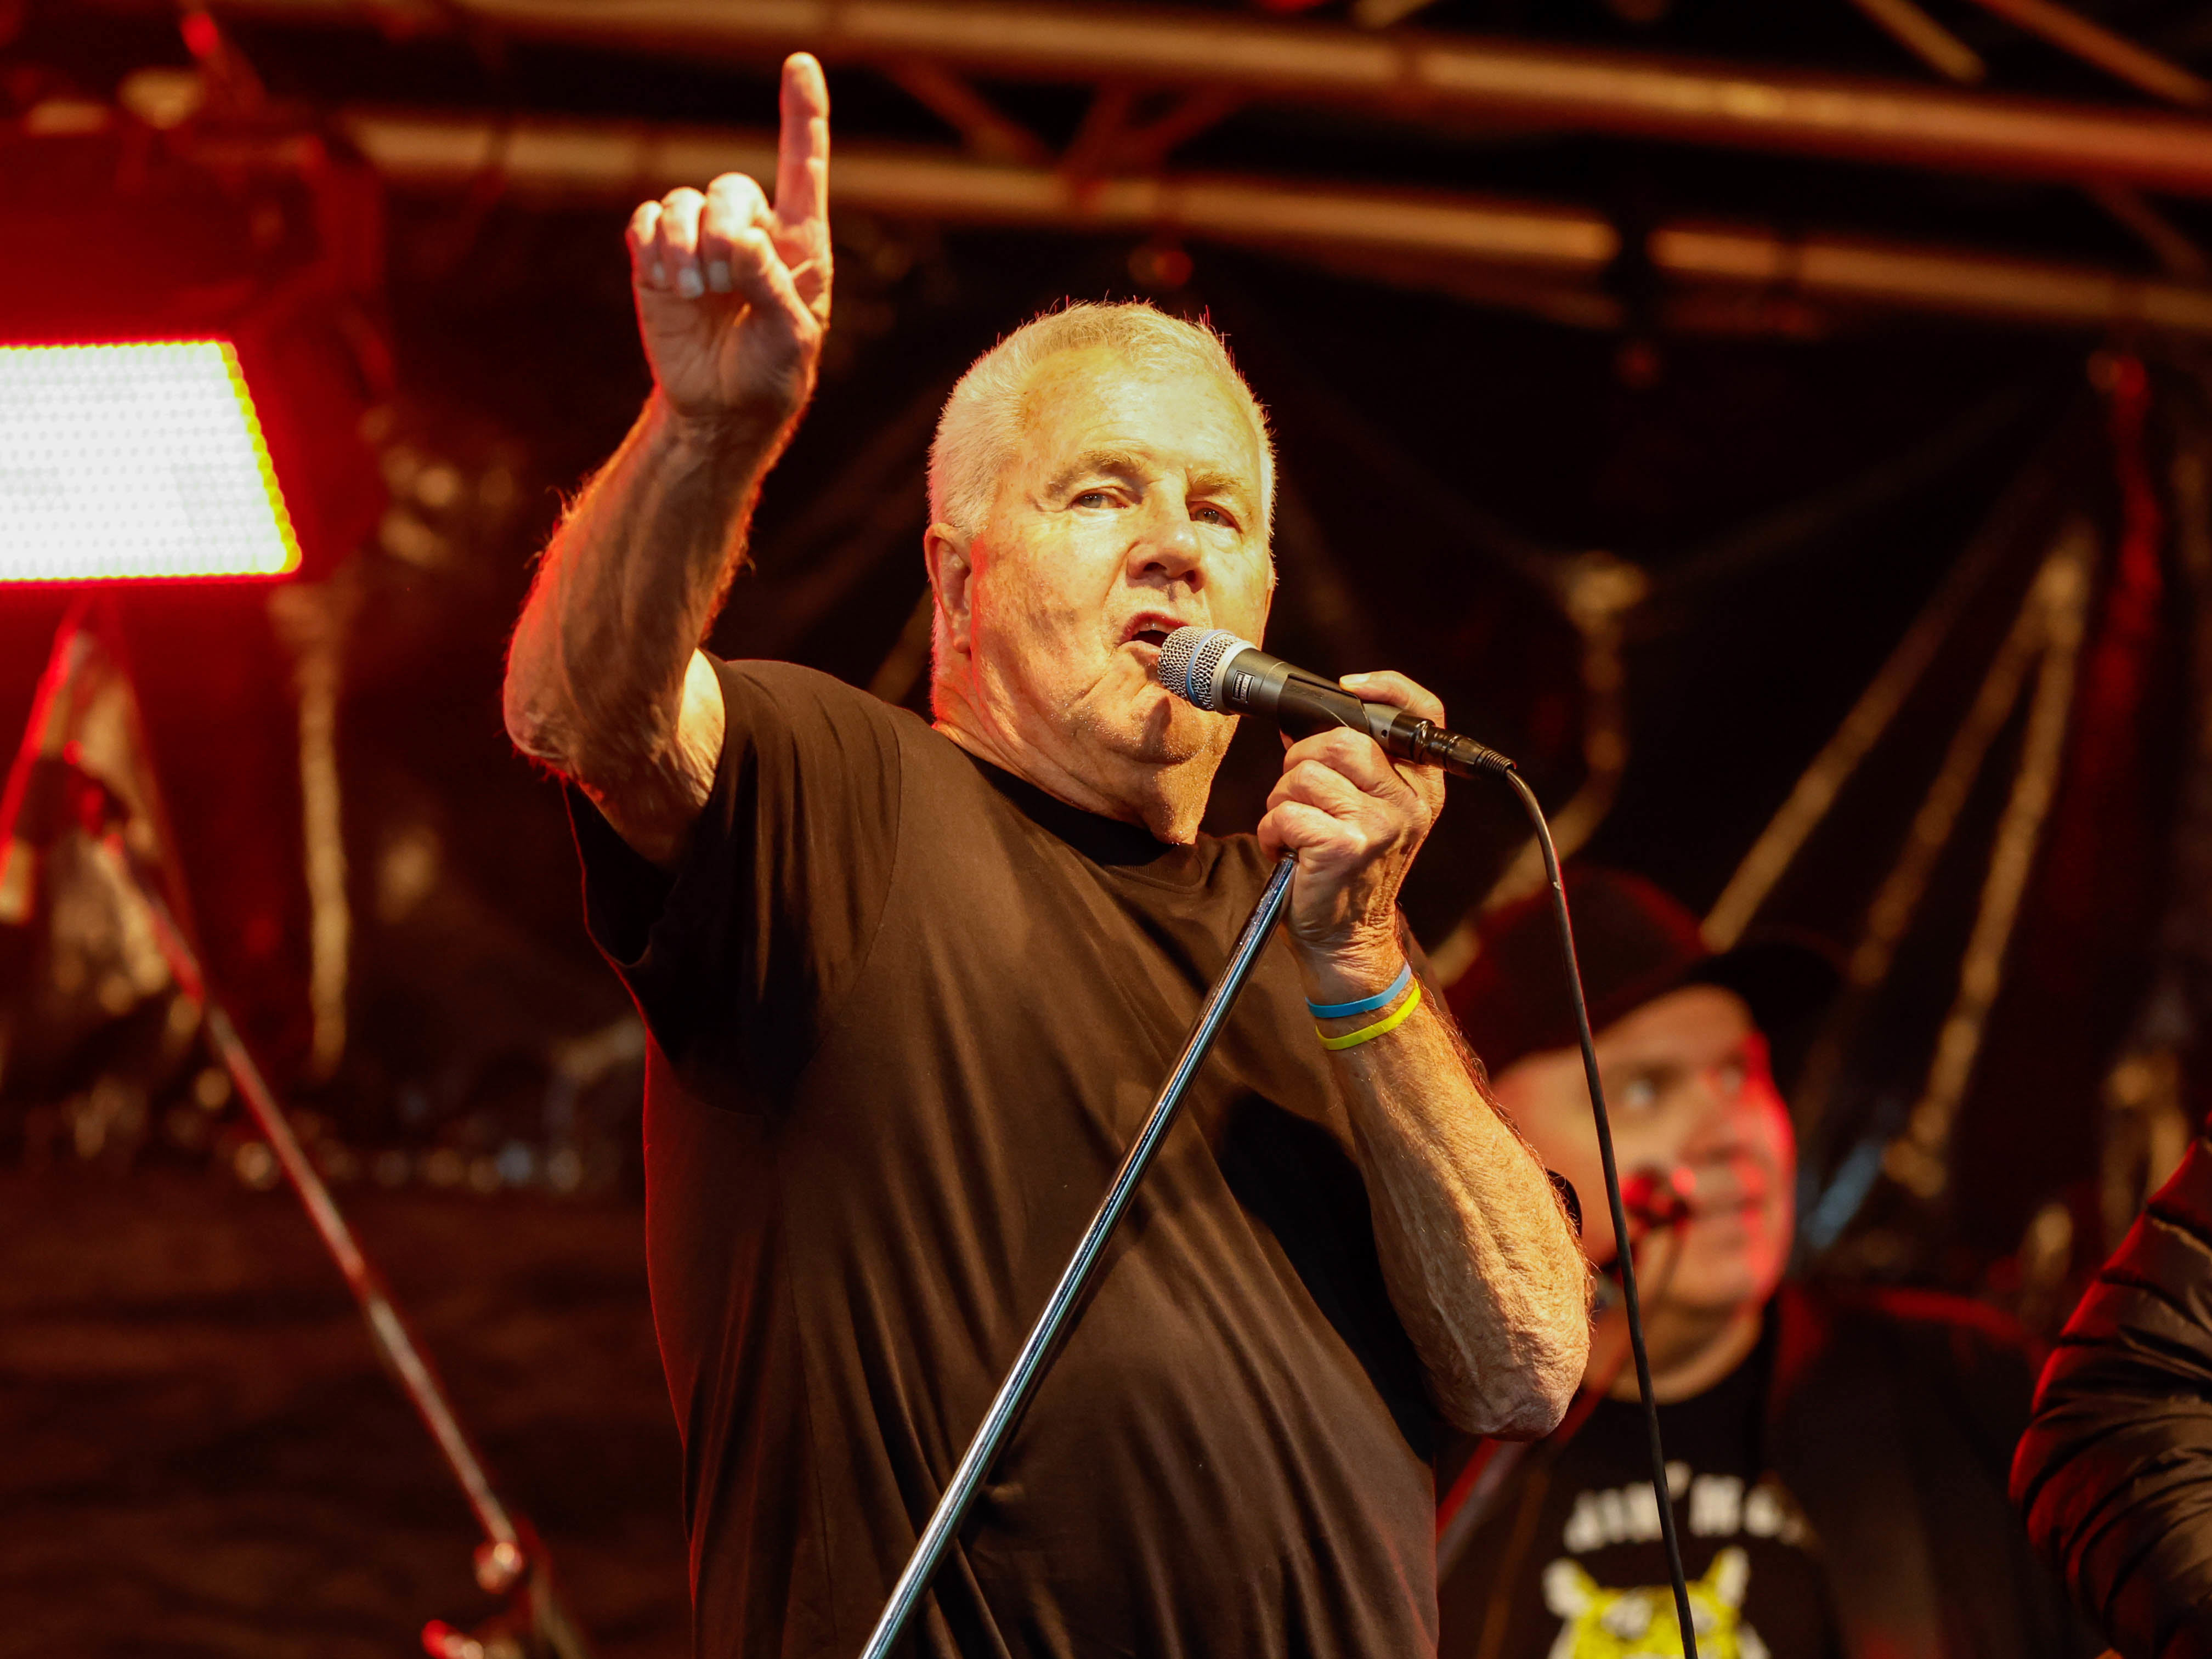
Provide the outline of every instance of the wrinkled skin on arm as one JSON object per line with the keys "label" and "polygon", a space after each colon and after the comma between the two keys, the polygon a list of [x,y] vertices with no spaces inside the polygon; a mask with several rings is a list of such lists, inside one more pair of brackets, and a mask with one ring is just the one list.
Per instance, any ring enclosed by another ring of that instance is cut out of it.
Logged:
{"label": "wrinkled skin on arm", "polygon": [[734,173],[638,206],[626,234],[641,338],[655,385],[640,419],[607,465],[587,486],[550,544],[511,645],[504,698],[507,728],[517,746],[577,783],[636,851],[664,866],[674,860],[706,799],[722,743],[724,709],[711,667],[697,651],[742,558],[745,532],[762,480],[784,448],[811,394],[830,306],[827,89],[818,63],[799,53],[784,65],[776,201],[772,208],[752,179]]}
{"label": "wrinkled skin on arm", "polygon": [[[1459,1428],[1506,1437],[1539,1437],[1558,1425],[1582,1379],[1589,1342],[1589,1267],[1545,1170],[1493,1105],[1448,1012],[1427,997],[1390,1033],[1330,1056],[1346,1092],[1382,1266],[1394,1304],[1422,1358],[1438,1408]],[[1286,921],[1310,1002],[1331,1006],[1372,995],[1390,985],[1404,962],[1397,904],[1400,885],[1443,805],[1442,772],[1395,763],[1366,734],[1338,729],[1291,744],[1258,834],[1268,854],[1294,853],[1298,860]],[[1443,724],[1443,708],[1433,696],[1396,673],[1347,676],[1346,689]],[[1382,1017],[1375,1012],[1324,1023],[1330,1033],[1356,1030]]]}

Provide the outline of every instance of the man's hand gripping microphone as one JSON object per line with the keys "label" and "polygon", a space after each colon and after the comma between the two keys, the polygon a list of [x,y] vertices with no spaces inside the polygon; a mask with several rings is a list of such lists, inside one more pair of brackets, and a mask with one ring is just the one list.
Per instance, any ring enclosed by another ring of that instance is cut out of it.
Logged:
{"label": "man's hand gripping microphone", "polygon": [[1511,760],[1483,744],[1386,703],[1364,702],[1334,683],[1275,658],[1226,630],[1186,627],[1172,631],[1160,649],[1155,676],[1162,688],[1207,711],[1252,714],[1270,720],[1296,738],[1340,726],[1367,732],[1391,757],[1419,765],[1435,765],[1460,776],[1504,775],[1515,769]]}
{"label": "man's hand gripping microphone", "polygon": [[[1633,1237],[1617,1166],[1595,1046],[1576,960],[1568,903],[1555,846],[1535,795],[1509,759],[1474,740],[1412,717],[1393,706],[1365,702],[1337,685],[1276,659],[1226,631],[1188,627],[1174,630],[1161,647],[1155,675],[1162,688],[1206,711],[1261,714],[1299,738],[1340,726],[1365,732],[1392,757],[1420,764],[1435,764],[1462,776],[1493,775],[1507,782],[1526,810],[1542,855],[1573,1004],[1615,1238]],[[1655,1493],[1667,1493],[1669,1483],[1637,1289],[1635,1252],[1629,1249],[1618,1255],[1626,1334],[1642,1397]],[[1656,1498],[1682,1653],[1695,1655],[1699,1650],[1672,1505]],[[1655,1187],[1646,1201],[1656,1205],[1662,1196]]]}

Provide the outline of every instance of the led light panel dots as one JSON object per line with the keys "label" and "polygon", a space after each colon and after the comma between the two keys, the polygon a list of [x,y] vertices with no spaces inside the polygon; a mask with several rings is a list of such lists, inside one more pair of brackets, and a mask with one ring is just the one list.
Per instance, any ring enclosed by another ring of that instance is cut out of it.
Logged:
{"label": "led light panel dots", "polygon": [[298,568],[300,552],[234,349],[223,340],[92,345],[0,346],[0,582],[283,575]]}

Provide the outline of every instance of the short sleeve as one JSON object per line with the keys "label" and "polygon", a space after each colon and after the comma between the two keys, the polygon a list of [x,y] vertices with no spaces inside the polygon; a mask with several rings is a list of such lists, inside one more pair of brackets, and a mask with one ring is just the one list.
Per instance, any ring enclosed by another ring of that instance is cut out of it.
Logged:
{"label": "short sleeve", "polygon": [[573,785],[567,793],[583,870],[587,925],[594,940],[627,983],[656,1042],[693,1092],[713,1103],[766,1110],[781,1100],[864,961],[888,897],[900,826],[900,713],[833,678],[790,664],[715,662],[726,707],[726,735],[709,796],[677,869],[665,872],[634,852]]}

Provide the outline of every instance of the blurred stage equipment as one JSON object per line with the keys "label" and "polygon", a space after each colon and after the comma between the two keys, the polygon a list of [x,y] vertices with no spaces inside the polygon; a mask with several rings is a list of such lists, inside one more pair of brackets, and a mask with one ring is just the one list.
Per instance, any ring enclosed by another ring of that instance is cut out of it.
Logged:
{"label": "blurred stage equipment", "polygon": [[[166,994],[158,1042],[172,1070],[197,1032],[220,1061],[358,1303],[376,1350],[422,1419],[483,1528],[475,1577],[504,1607],[474,1633],[432,1621],[422,1639],[440,1659],[584,1659],[589,1648],[557,1598],[547,1553],[526,1520],[505,1503],[374,1265],[368,1261],[223,1003],[211,990],[122,643],[118,594],[149,583],[276,580],[329,569],[374,520],[380,491],[361,428],[388,374],[369,302],[377,276],[374,198],[357,166],[336,163],[312,133],[281,131],[204,14],[188,14],[186,38],[259,156],[290,158],[279,171],[210,172],[183,138],[149,155],[146,132],[118,135],[105,114],[17,145],[46,153],[0,170],[0,201],[16,234],[0,262],[0,296],[29,342],[0,348],[0,438],[10,461],[0,493],[0,583],[88,585],[64,616],[0,804],[0,941],[12,995],[0,1004],[0,1065],[76,1001],[90,1010],[77,1035],[107,1036],[114,1017]],[[319,833],[335,849],[335,658],[298,646],[310,884],[317,880],[317,766],[325,768]],[[312,605],[292,606],[290,632],[313,637]],[[38,961],[43,924],[46,975],[15,972]],[[222,639],[196,639],[193,652],[221,651]]]}
{"label": "blurred stage equipment", "polygon": [[[468,1636],[434,1621],[424,1634],[431,1653],[453,1656],[535,1653],[582,1659],[589,1650],[556,1599],[548,1557],[528,1522],[500,1498],[477,1452],[375,1267],[367,1257],[222,1003],[210,992],[198,952],[179,915],[183,892],[140,728],[136,696],[93,599],[81,599],[63,624],[22,744],[0,799],[0,924],[27,927],[45,903],[48,860],[80,869],[88,853],[101,878],[101,895],[112,908],[112,932],[142,979],[149,957],[192,1013],[356,1299],[378,1353],[420,1415],[485,1533],[475,1559],[476,1577],[487,1593],[508,1597],[510,1606],[485,1632]],[[126,525],[137,505],[127,489],[115,495]],[[282,501],[271,489],[266,515],[281,522]],[[189,530],[216,536],[223,526],[202,523]],[[246,480],[215,478],[235,494]]]}
{"label": "blurred stage equipment", "polygon": [[[696,55],[768,58],[804,48],[830,64],[927,64],[935,76],[960,70],[1001,79],[1190,88],[1211,97],[1342,106],[1716,145],[2050,179],[2107,179],[2191,195],[2212,191],[2212,123],[2051,100],[1960,93],[1897,82],[1785,73],[1740,64],[1549,47],[1521,40],[1366,30],[1315,21],[942,0],[804,0],[796,4],[672,0],[593,9],[556,0],[471,0],[465,16],[514,40],[544,40]],[[218,0],[219,15],[324,23],[388,18],[393,8],[358,0]],[[429,4],[407,9],[414,29],[451,28],[459,14]]]}
{"label": "blurred stage equipment", "polygon": [[0,447],[33,485],[0,493],[0,581],[74,581],[139,578],[289,575],[300,565],[299,550],[234,349],[227,340],[0,348]]}
{"label": "blurred stage equipment", "polygon": [[[2212,301],[2179,239],[2136,191],[2212,195],[2212,121],[2197,117],[1511,40],[1248,16],[902,0],[768,5],[684,0],[591,9],[550,0],[489,0],[466,9],[466,27],[514,40],[696,58],[768,60],[797,48],[884,74],[958,135],[966,155],[840,144],[839,200],[862,210],[959,222],[1183,234],[1358,260],[1370,273],[1528,308],[1581,326],[1617,326],[1622,305],[1601,278],[1626,253],[1692,292],[1667,304],[1739,328],[1804,305],[1876,306],[2075,326],[2132,324],[2212,334]],[[1333,185],[1317,179],[1165,173],[1170,154],[1246,105],[1320,103],[1431,127],[1572,131],[2079,185],[2157,254],[2176,280],[1990,252],[1699,219],[1625,228],[1582,206]],[[338,110],[335,122],[383,173],[398,184],[631,200],[643,184],[740,170],[772,176],[773,136],[649,124],[360,106]],[[2045,0],[1983,0],[2014,26],[2166,101],[2198,108],[2205,83],[2183,69]],[[368,27],[410,35],[455,28],[458,13],[331,0],[222,0],[218,14],[267,24]],[[1093,87],[1091,111],[1059,154],[969,78]],[[1891,31],[1924,15],[1904,0],[1867,1]],[[1933,38],[1908,27],[1901,37],[1924,59]],[[1966,62],[1944,60],[1951,79],[1974,79]]]}
{"label": "blurred stage equipment", "polygon": [[[1598,285],[1624,252],[1622,232],[1604,216],[1578,208],[1428,191],[1333,188],[1291,179],[1191,173],[1081,178],[1062,171],[894,152],[852,143],[837,153],[839,202],[848,208],[975,225],[1030,225],[1077,232],[1164,231],[1197,226],[1219,241],[1412,263],[1382,268],[1391,277],[1515,304],[1579,326],[1617,326],[1620,305]],[[1741,225],[1682,222],[1643,232],[1646,256],[1659,274],[1753,309],[1793,298],[2039,324],[2081,326],[2136,325],[2212,337],[2212,290],[2080,264],[1911,243]],[[398,185],[462,190],[492,176],[517,197],[629,201],[646,181],[738,172],[773,177],[774,135],[647,124],[365,109],[343,112],[339,123],[378,169]],[[1523,293],[1486,292],[1480,273],[1541,280],[1546,286]]]}
{"label": "blurred stage equipment", "polygon": [[358,1303],[377,1352],[421,1417],[486,1534],[473,1564],[483,1590],[511,1600],[494,1633],[466,1637],[434,1620],[424,1632],[429,1651],[454,1659],[488,1654],[538,1652],[581,1659],[589,1650],[556,1597],[549,1561],[529,1522],[505,1504],[377,1268],[369,1261],[225,1010],[208,987],[199,956],[167,896],[181,890],[179,875],[164,854],[159,810],[140,748],[125,783],[87,763],[84,717],[105,703],[110,725],[135,734],[137,712],[127,675],[104,645],[89,603],[81,603],[64,624],[26,736],[0,802],[0,921],[27,921],[39,902],[39,861],[66,836],[81,837],[103,864],[117,901],[129,908],[130,930],[149,940],[179,994],[196,1012],[207,1044],[224,1067]]}
{"label": "blurred stage equipment", "polygon": [[2179,436],[2169,476],[2179,574],[2191,620],[2185,649],[2188,702],[2193,714],[2174,836],[2173,884],[2153,948],[2153,973],[2130,1030],[2105,1081],[2100,1206],[2104,1249],[2116,1250],[2146,1200],[2179,1167],[2195,1130],[2196,1113],[2187,1091],[2189,1061],[2204,1032],[2207,988],[2212,988],[2212,432],[2200,418],[2185,422]]}
{"label": "blurred stage equipment", "polygon": [[[2003,1060],[1985,1042],[2001,996],[2033,996],[2049,972],[2036,951],[2106,950],[2079,931],[2108,912],[2114,853],[2105,821],[2124,813],[2145,765],[2146,713],[2154,710],[2169,544],[2188,622],[2172,649],[2186,682],[2169,870],[2142,987],[2124,1006],[2117,1049],[2103,1051],[2102,1166],[2095,1202],[2112,1246],[2185,1151],[2195,1115],[2188,1080],[2212,994],[2212,612],[2206,430],[2201,409],[2179,392],[2171,399],[2168,493],[2160,498],[2152,458],[2153,374],[2137,356],[2109,351],[2090,360],[2104,432],[2083,425],[2060,434],[2065,453],[2089,453],[2112,478],[2064,483],[2051,453],[2037,457],[2007,492],[1737,866],[1703,924],[1714,949],[1735,944],[1849,800],[1854,778],[1886,743],[1912,749],[1908,715],[1943,670],[1965,696],[1942,742],[1927,746],[1932,768],[1900,842],[1877,867],[1837,1006],[1809,1051],[1792,1097],[1808,1169],[1821,1179],[1804,1194],[1802,1245],[1830,1262],[1881,1274],[1904,1263],[1912,1206],[1926,1214],[1956,1187],[1958,1124],[1977,1068]],[[1947,902],[1947,870],[1965,849],[1979,884],[1970,904],[1948,899],[1964,932],[1923,1071],[1884,1100],[1853,1100],[1852,1055],[1892,1000],[1907,945]],[[2017,1294],[2057,1308],[2077,1227],[2064,1202],[2051,1202],[2027,1218]],[[2032,882],[2045,892],[2042,939],[2027,939]],[[2097,488],[2109,489],[2109,528],[2094,508]]]}
{"label": "blurred stage equipment", "polygon": [[[191,652],[238,670],[266,653],[264,596],[224,590],[220,580],[292,573],[315,594],[375,525],[385,502],[368,425],[391,393],[391,366],[381,320],[382,188],[374,173],[319,130],[309,112],[275,105],[210,18],[196,13],[183,35],[198,68],[132,76],[123,106],[50,95],[0,135],[0,213],[13,233],[0,246],[0,318],[9,350],[0,416],[10,454],[28,461],[0,497],[0,578],[28,582],[196,576],[218,580],[192,594],[118,599],[120,617],[191,612]],[[201,876],[226,890],[224,915],[289,899],[293,859],[314,871],[341,864],[327,732],[308,696],[296,736],[303,778],[331,781],[331,812],[312,788],[297,842],[264,815],[240,816],[234,870]],[[313,1029],[309,1077],[321,1076],[342,1046],[345,982],[343,892],[311,886],[311,973],[246,972],[233,960],[222,976],[252,1030],[264,1008],[293,1012],[303,988]],[[219,520],[207,464],[243,441],[253,459],[225,475],[240,499],[289,503],[249,542]],[[136,492],[126,556],[105,563],[86,544],[88,523],[119,521],[120,497],[98,514],[83,511],[82,491],[101,484]],[[265,729],[282,704],[235,674],[197,681],[207,708]],[[234,773],[228,757],[202,753],[173,733],[170,757]],[[159,679],[184,653],[165,652],[139,665]],[[179,539],[187,522],[207,526],[197,550]],[[115,422],[139,422],[124,444]]]}

